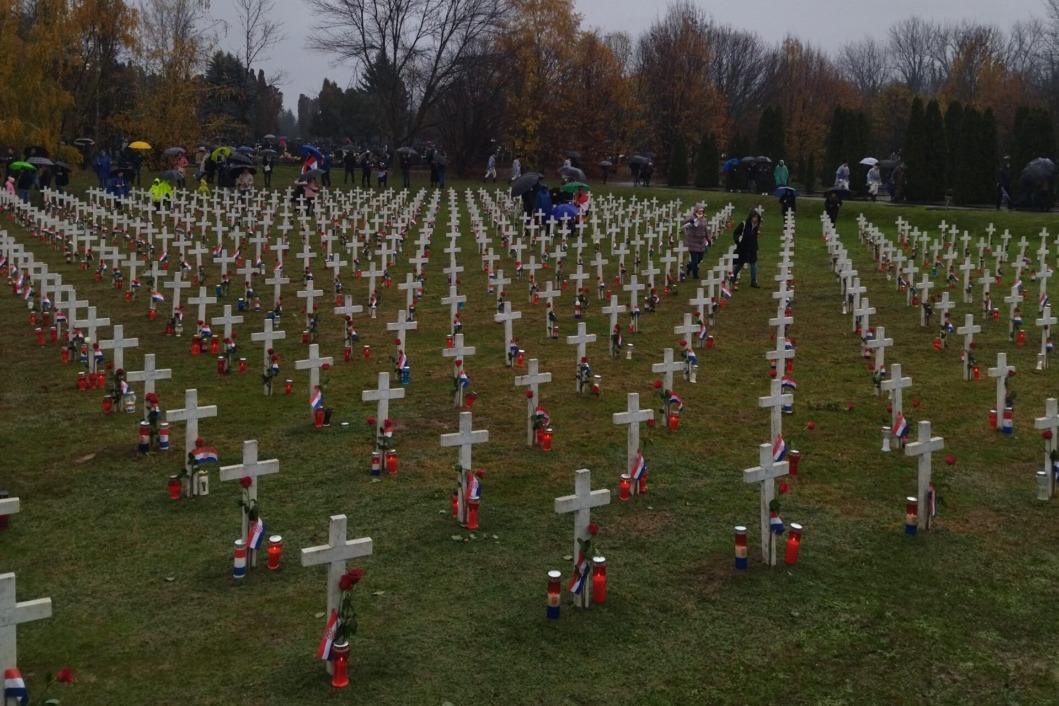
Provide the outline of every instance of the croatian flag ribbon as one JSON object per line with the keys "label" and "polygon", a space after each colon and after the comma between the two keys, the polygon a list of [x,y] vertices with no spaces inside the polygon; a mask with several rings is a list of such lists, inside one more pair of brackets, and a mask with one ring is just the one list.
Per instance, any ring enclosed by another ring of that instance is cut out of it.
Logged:
{"label": "croatian flag ribbon", "polygon": [[783,375],[781,379],[781,386],[783,387],[793,389],[791,390],[797,389],[797,382],[794,378],[787,375]]}
{"label": "croatian flag ribbon", "polygon": [[481,496],[482,486],[480,479],[476,474],[471,474],[467,494],[468,500],[480,500]]}
{"label": "croatian flag ribbon", "polygon": [[680,412],[683,410],[684,406],[682,399],[679,395],[674,392],[670,392],[668,400],[668,404],[671,410],[671,411]]}
{"label": "croatian flag ribbon", "polygon": [[783,534],[786,529],[782,520],[779,516],[778,512],[770,511],[769,530],[776,534]]}
{"label": "croatian flag ribbon", "polygon": [[398,355],[396,367],[399,370],[409,367],[408,362],[408,358],[406,354],[402,350]]}
{"label": "croatian flag ribbon", "polygon": [[24,681],[21,676],[19,669],[15,668],[5,669],[4,676],[4,694],[5,700],[12,699],[25,706],[29,703],[29,694]]}
{"label": "croatian flag ribbon", "polygon": [[787,451],[787,446],[781,434],[777,436],[773,446],[772,455],[773,462],[777,463],[781,461],[785,458]]}
{"label": "croatian flag ribbon", "polygon": [[732,293],[730,289],[727,284],[722,284],[720,291],[722,298],[727,299],[731,299]]}
{"label": "croatian flag ribbon", "polygon": [[644,476],[647,470],[646,463],[641,450],[638,449],[636,458],[634,461],[630,474],[633,480],[639,480]]}
{"label": "croatian flag ribbon", "polygon": [[248,548],[255,550],[260,549],[266,531],[266,527],[261,518],[259,517],[251,523],[248,531],[247,544]]}
{"label": "croatian flag ribbon", "polygon": [[158,262],[161,264],[168,262],[168,255],[167,251],[163,251],[161,255],[158,259]]}
{"label": "croatian flag ribbon", "polygon": [[1046,292],[1040,296],[1039,301],[1039,308],[1043,309],[1044,307],[1049,305],[1050,301]]}
{"label": "croatian flag ribbon", "polygon": [[338,617],[337,611],[332,609],[331,614],[327,623],[318,648],[317,659],[330,660],[332,648],[335,640],[336,632],[341,622]]}
{"label": "croatian flag ribbon", "polygon": [[469,377],[465,371],[461,370],[459,376],[459,383],[462,388],[466,389],[469,385]]}
{"label": "croatian flag ribbon", "polygon": [[163,295],[157,291],[153,291],[150,299],[154,302],[163,302],[165,299]]}
{"label": "croatian flag ribbon", "polygon": [[219,458],[216,449],[212,447],[201,447],[196,449],[192,452],[194,459],[197,463],[219,463]]}
{"label": "croatian flag ribbon", "polygon": [[313,410],[317,410],[322,409],[323,405],[323,394],[321,390],[317,387],[312,394],[310,400],[310,405]]}
{"label": "croatian flag ribbon", "polygon": [[907,421],[902,413],[899,413],[896,420],[893,432],[895,436],[902,439],[906,438],[909,432],[909,426]]}
{"label": "croatian flag ribbon", "polygon": [[705,340],[708,336],[707,328],[704,322],[700,321],[699,324],[699,330],[697,334],[697,338],[701,341]]}
{"label": "croatian flag ribbon", "polygon": [[589,564],[584,554],[579,552],[579,557],[569,584],[567,589],[574,594],[580,594],[584,587],[588,574]]}

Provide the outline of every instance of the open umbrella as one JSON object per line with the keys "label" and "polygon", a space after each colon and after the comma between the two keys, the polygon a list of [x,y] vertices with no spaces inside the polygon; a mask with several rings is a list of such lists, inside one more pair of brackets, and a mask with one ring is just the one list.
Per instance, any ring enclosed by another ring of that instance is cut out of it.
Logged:
{"label": "open umbrella", "polygon": [[179,181],[182,177],[178,171],[171,169],[162,172],[159,176],[159,179],[171,182]]}
{"label": "open umbrella", "polygon": [[129,144],[128,147],[129,149],[138,150],[148,150],[152,149],[150,144],[146,142],[141,140],[142,141],[135,141]]}
{"label": "open umbrella", "polygon": [[229,166],[254,166],[255,163],[252,157],[240,153],[236,153],[231,155],[227,161]]}
{"label": "open umbrella", "polygon": [[571,181],[562,185],[561,190],[568,193],[575,193],[578,189],[582,189],[586,191],[590,191],[590,186],[585,183],[577,181]]}
{"label": "open umbrella", "polygon": [[221,155],[226,157],[230,156],[232,152],[230,147],[225,146],[221,146],[213,150],[210,156],[214,161],[218,160]]}
{"label": "open umbrella", "polygon": [[782,198],[784,194],[791,191],[796,198],[798,195],[798,191],[792,187],[786,186],[777,187],[773,194],[776,198]]}
{"label": "open umbrella", "polygon": [[252,147],[245,145],[241,145],[236,148],[235,152],[242,154],[253,154],[256,150]]}
{"label": "open umbrella", "polygon": [[445,156],[435,152],[433,156],[433,160],[435,164],[443,167],[447,166],[448,162]]}
{"label": "open umbrella", "polygon": [[303,144],[300,148],[301,153],[303,157],[309,154],[313,154],[319,161],[323,161],[324,157],[321,151],[317,148],[311,145]]}
{"label": "open umbrella", "polygon": [[38,166],[52,166],[54,163],[49,159],[45,157],[34,156],[26,160],[31,164]]}
{"label": "open umbrella", "polygon": [[262,139],[265,140],[275,140],[276,136],[272,134],[265,134]]}
{"label": "open umbrella", "polygon": [[824,196],[825,198],[830,194],[834,193],[840,201],[850,198],[852,194],[849,190],[842,188],[836,187],[832,187],[824,192]]}
{"label": "open umbrella", "polygon": [[646,157],[648,161],[652,160],[656,158],[656,153],[649,151],[638,151],[635,156],[641,156]]}
{"label": "open umbrella", "polygon": [[265,156],[278,156],[278,151],[271,149],[264,149],[259,152],[260,155]]}
{"label": "open umbrella", "polygon": [[772,160],[766,156],[759,156],[755,158],[754,162],[758,164],[768,164],[772,163]]}
{"label": "open umbrella", "polygon": [[131,175],[133,170],[131,166],[124,164],[113,166],[109,173],[109,177],[112,178],[116,177],[120,174],[124,177]]}
{"label": "open umbrella", "polygon": [[77,138],[72,142],[76,145],[81,146],[89,146],[94,145],[94,141],[90,138],[84,137],[79,137],[81,138]]}
{"label": "open umbrella", "polygon": [[21,161],[10,162],[9,168],[11,171],[26,170],[36,170],[35,166],[25,161]]}
{"label": "open umbrella", "polygon": [[646,164],[650,161],[647,157],[640,155],[634,155],[629,157],[627,161],[630,165],[642,165]]}
{"label": "open umbrella", "polygon": [[860,160],[859,164],[869,166],[876,166],[880,161],[873,157],[866,157]]}
{"label": "open umbrella", "polygon": [[554,207],[551,212],[551,217],[560,222],[565,217],[571,219],[577,219],[580,215],[580,211],[578,207],[572,204],[566,203]]}
{"label": "open umbrella", "polygon": [[599,162],[599,166],[604,168],[608,168],[613,166],[612,162],[608,160],[604,160]]}
{"label": "open umbrella", "polygon": [[177,146],[167,148],[164,152],[164,156],[177,156],[175,155],[186,153],[185,148]]}
{"label": "open umbrella", "polygon": [[528,172],[520,176],[512,183],[511,190],[511,196],[516,197],[521,196],[531,190],[543,177],[542,173]]}
{"label": "open umbrella", "polygon": [[724,163],[723,168],[723,172],[727,173],[738,166],[740,163],[740,158],[730,158]]}
{"label": "open umbrella", "polygon": [[581,156],[580,152],[573,150],[569,150],[565,152],[565,156],[573,160],[580,160]]}
{"label": "open umbrella", "polygon": [[229,163],[228,168],[233,172],[241,172],[248,169],[251,174],[256,174],[256,167],[249,165],[241,163]]}
{"label": "open umbrella", "polygon": [[64,170],[68,170],[70,169],[69,165],[64,162],[60,161],[55,161],[54,165],[57,169]]}
{"label": "open umbrella", "polygon": [[310,179],[314,179],[319,177],[324,174],[323,170],[317,169],[312,169],[299,175],[295,183],[304,183]]}
{"label": "open umbrella", "polygon": [[741,159],[740,162],[744,164],[750,164],[755,163],[757,158],[753,156],[748,156]]}
{"label": "open umbrella", "polygon": [[563,167],[559,169],[559,173],[561,176],[570,180],[579,181],[586,181],[586,174],[581,169],[574,167]]}
{"label": "open umbrella", "polygon": [[1056,165],[1051,159],[1045,158],[1038,158],[1029,162],[1023,170],[1022,175],[1024,179],[1028,177],[1032,180],[1038,182],[1051,176],[1056,172]]}
{"label": "open umbrella", "polygon": [[402,154],[412,156],[418,156],[418,153],[413,147],[405,146],[397,149],[395,153]]}

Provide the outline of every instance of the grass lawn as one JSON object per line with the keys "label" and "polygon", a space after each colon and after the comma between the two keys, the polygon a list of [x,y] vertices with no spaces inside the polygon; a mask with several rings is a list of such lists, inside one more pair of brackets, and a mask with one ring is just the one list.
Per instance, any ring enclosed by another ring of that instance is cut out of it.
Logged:
{"label": "grass lawn", "polygon": [[[942,218],[978,239],[989,223],[1028,239],[1033,259],[1043,226],[1056,236],[1056,215],[931,209],[847,202],[838,227],[878,313],[871,320],[896,341],[886,356],[915,382],[904,398],[910,423],[928,418],[946,446],[933,463],[939,502],[936,529],[913,538],[903,534],[904,496],[916,494],[916,461],[880,451],[880,427],[889,422],[885,398],[876,397],[820,233],[820,201],[799,203],[795,255],[796,405],[783,424],[788,444],[803,451],[800,478],[783,502],[782,518],[806,526],[800,559],[794,568],[763,566],[757,539],[758,489],[742,482],[742,469],[757,465],[757,445],[769,440],[769,416],[756,402],[769,391],[767,352],[780,219],[775,199],[709,192],[708,214],[733,200],[737,220],[760,202],[766,209],[760,261],[764,289],[742,288],[717,317],[715,350],[700,352],[698,384],[676,383],[686,405],[678,432],[644,429],[651,487],[645,496],[618,503],[617,484],[625,462],[625,429],[610,422],[632,390],[657,407],[652,374],[695,292],[687,283],[642,320],[632,361],[606,356],[607,321],[593,296],[587,316],[593,372],[603,375],[601,397],[574,394],[573,292],[557,299],[562,340],[544,339],[544,308],[526,303],[526,281],[509,285],[524,349],[554,376],[540,391],[556,430],[553,452],[525,448],[525,398],[503,360],[504,340],[469,227],[462,238],[465,339],[478,350],[466,363],[475,393],[474,427],[489,429],[490,441],[474,447],[474,465],[486,469],[479,533],[460,531],[449,512],[457,450],[439,448],[438,435],[457,430],[458,411],[451,402],[451,360],[441,357],[449,322],[445,297],[447,198],[437,221],[418,329],[407,338],[413,378],[405,399],[391,402],[401,471],[372,481],[364,391],[389,364],[393,337],[384,327],[404,305],[404,293],[385,289],[377,320],[357,316],[357,330],[375,355],[342,364],[343,320],[331,313],[331,277],[318,260],[322,352],[338,362],[326,376],[326,402],[337,409],[331,429],[313,429],[304,403],[309,377],[293,365],[305,356],[293,283],[286,288],[281,378],[295,379],[295,394],[263,398],[259,376],[261,312],[236,328],[249,374],[217,377],[213,357],[189,355],[191,322],[180,339],[163,336],[164,316],[148,322],[144,297],[131,305],[5,217],[3,226],[141,344],[126,355],[126,369],[139,370],[148,351],[174,376],[158,384],[163,410],[183,407],[183,389],[197,387],[201,404],[218,404],[219,417],[201,422],[200,433],[229,465],[240,461],[242,440],[258,439],[261,458],[279,458],[281,473],[261,479],[260,502],[269,532],[284,535],[283,568],[232,579],[231,547],[239,532],[238,484],[212,480],[209,497],[170,502],[164,483],[180,467],[184,425],[174,424],[170,454],[138,455],[133,415],[102,415],[100,393],[76,391],[77,364],[62,366],[57,345],[38,347],[21,300],[0,296],[0,338],[6,366],[0,378],[0,485],[22,498],[22,511],[0,537],[0,570],[17,572],[19,600],[51,596],[54,617],[18,628],[21,673],[38,694],[47,673],[69,664],[77,683],[51,692],[66,704],[765,704],[1054,703],[1059,685],[1059,613],[1050,609],[1059,598],[1059,517],[1034,495],[1043,444],[1032,423],[1057,391],[1057,368],[1036,373],[1036,283],[1029,284],[1025,348],[1007,342],[1007,321],[982,323],[977,356],[985,372],[1001,350],[1018,369],[1014,435],[992,433],[986,420],[996,392],[992,380],[963,383],[957,344],[933,351],[936,326],[926,328],[858,242],[855,217],[862,212],[893,239],[898,216],[935,234]],[[352,643],[349,690],[333,690],[314,656],[323,621],[327,570],[300,568],[299,549],[326,542],[330,514],[347,514],[350,537],[372,536],[376,547],[356,592],[360,629]],[[570,494],[577,468],[591,468],[593,488],[611,488],[614,502],[591,513],[602,529],[593,546],[608,558],[608,603],[576,612],[566,592],[560,621],[545,620],[546,571],[560,568],[569,579],[572,518],[553,513],[554,497]],[[751,569],[734,571],[732,527],[749,525]],[[655,189],[636,193],[692,203],[702,192]],[[366,306],[367,284],[346,275],[346,291]],[[952,320],[980,313],[979,286],[973,307],[957,304]],[[409,271],[407,249],[393,279]],[[702,272],[718,260],[718,246],[707,255]]]}

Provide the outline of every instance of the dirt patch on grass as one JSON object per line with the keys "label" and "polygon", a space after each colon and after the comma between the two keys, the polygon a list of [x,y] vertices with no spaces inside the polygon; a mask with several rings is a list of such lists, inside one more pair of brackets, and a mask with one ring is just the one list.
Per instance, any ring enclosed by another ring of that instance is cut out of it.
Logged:
{"label": "dirt patch on grass", "polygon": [[[641,536],[670,531],[680,523],[674,513],[648,510],[646,506],[630,514],[617,517],[609,522],[615,531],[628,532]],[[646,500],[645,496],[641,501]]]}

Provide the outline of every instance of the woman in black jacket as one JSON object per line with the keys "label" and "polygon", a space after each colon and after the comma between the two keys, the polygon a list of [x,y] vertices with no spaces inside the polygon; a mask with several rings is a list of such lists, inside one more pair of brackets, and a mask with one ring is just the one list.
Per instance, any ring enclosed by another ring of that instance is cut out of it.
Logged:
{"label": "woman in black jacket", "polygon": [[758,239],[760,234],[761,216],[756,210],[752,210],[746,220],[737,227],[735,232],[737,257],[733,271],[733,280],[738,288],[738,276],[744,265],[749,265],[751,276],[751,287],[758,289],[757,272]]}

